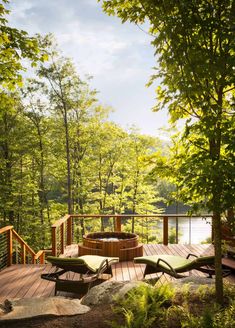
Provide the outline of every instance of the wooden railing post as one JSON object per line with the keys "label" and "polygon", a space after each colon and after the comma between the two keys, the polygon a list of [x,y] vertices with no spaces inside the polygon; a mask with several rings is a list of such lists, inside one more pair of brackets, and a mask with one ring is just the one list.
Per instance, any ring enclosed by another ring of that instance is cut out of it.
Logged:
{"label": "wooden railing post", "polygon": [[26,264],[26,247],[24,243],[22,243],[21,246],[21,264]]}
{"label": "wooden railing post", "polygon": [[70,215],[67,221],[67,245],[71,245],[72,243],[72,216]]}
{"label": "wooden railing post", "polygon": [[164,245],[168,245],[168,216],[164,216],[163,219],[163,243]]}
{"label": "wooden railing post", "polygon": [[57,244],[56,231],[56,227],[53,227],[52,225],[52,254],[53,256],[57,256]]}
{"label": "wooden railing post", "polygon": [[120,216],[116,216],[115,219],[115,231],[117,232],[121,232],[121,217]]}
{"label": "wooden railing post", "polygon": [[45,262],[45,251],[41,250],[36,254],[35,253],[34,260],[34,264],[36,264],[39,259],[39,263],[41,264],[44,264]]}
{"label": "wooden railing post", "polygon": [[43,252],[40,257],[40,264],[44,264],[45,262],[45,252]]}
{"label": "wooden railing post", "polygon": [[64,252],[65,245],[63,244],[65,244],[64,241],[64,227],[65,223],[62,223],[60,228],[61,230],[61,234],[60,235],[61,241],[60,246],[61,244],[61,251],[60,249],[62,255]]}
{"label": "wooden railing post", "polygon": [[11,228],[8,232],[8,261],[7,265],[10,266],[12,265],[12,258],[13,250],[12,235],[12,230]]}

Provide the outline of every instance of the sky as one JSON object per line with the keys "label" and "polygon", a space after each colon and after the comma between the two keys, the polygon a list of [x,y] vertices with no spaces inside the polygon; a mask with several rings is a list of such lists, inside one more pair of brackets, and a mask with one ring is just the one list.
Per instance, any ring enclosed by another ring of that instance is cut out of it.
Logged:
{"label": "sky", "polygon": [[82,76],[89,75],[93,76],[91,87],[99,90],[98,99],[104,105],[110,106],[114,109],[109,118],[127,130],[134,125],[139,129],[140,133],[163,137],[166,133],[160,130],[167,127],[167,113],[163,111],[156,113],[151,110],[155,103],[155,89],[157,84],[149,88],[145,86],[151,76],[154,72],[153,67],[157,65],[154,55],[154,49],[151,45],[151,37],[135,25],[128,23],[122,24],[118,18],[109,16],[102,12],[101,2],[97,4],[97,0],[10,0],[10,7],[11,13],[8,17],[9,25],[24,30],[31,35],[38,33],[42,34],[53,33],[64,56],[72,58],[78,69],[78,73]]}

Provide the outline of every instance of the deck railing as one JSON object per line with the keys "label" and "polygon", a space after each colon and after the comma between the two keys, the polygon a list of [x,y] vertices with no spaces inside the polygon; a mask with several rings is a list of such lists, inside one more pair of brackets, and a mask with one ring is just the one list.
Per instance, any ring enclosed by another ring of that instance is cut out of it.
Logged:
{"label": "deck railing", "polygon": [[[81,242],[83,234],[88,232],[97,231],[97,225],[99,226],[98,230],[115,231],[122,232],[120,231],[136,232],[139,236],[141,241],[143,241],[144,230],[148,238],[149,229],[156,229],[160,230],[160,238],[158,242],[163,244],[168,245],[171,230],[169,222],[171,222],[171,227],[172,229],[172,219],[175,219],[174,229],[174,243],[178,243],[180,234],[179,223],[179,219],[188,219],[189,233],[188,243],[190,244],[193,232],[192,231],[192,226],[193,220],[199,217],[211,222],[212,216],[210,215],[202,215],[188,216],[184,214],[176,214],[138,215],[131,214],[127,215],[89,215],[82,214],[84,215],[73,214],[75,215],[67,215],[55,222],[52,226],[52,255],[57,256],[64,253],[65,247],[72,244]],[[210,227],[210,237],[212,237],[212,230]],[[139,231],[137,231],[137,223]],[[148,244],[151,240],[147,240]]]}
{"label": "deck railing", "polygon": [[36,254],[19,235],[13,228],[13,226],[7,226],[0,229],[0,270],[4,268],[13,264],[43,264],[45,259],[45,255],[43,250],[39,250]]}

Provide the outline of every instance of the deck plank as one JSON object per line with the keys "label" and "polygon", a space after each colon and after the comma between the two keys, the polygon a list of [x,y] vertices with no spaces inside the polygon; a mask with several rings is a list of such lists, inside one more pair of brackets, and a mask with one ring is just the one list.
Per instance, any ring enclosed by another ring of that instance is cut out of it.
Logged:
{"label": "deck plank", "polygon": [[[45,267],[39,267],[39,271],[36,271],[35,269],[35,274],[33,275],[34,279],[34,280],[31,286],[29,286],[29,287],[24,295],[24,298],[29,298],[33,297],[39,293],[39,289],[41,284],[43,281],[42,279],[38,279],[38,276],[41,276],[41,274],[44,274],[49,272],[52,271],[50,266],[48,265],[43,266]],[[52,287],[54,287],[54,284],[52,284]],[[53,270],[54,272],[54,269]]]}
{"label": "deck plank", "polygon": [[[13,265],[5,269],[0,272],[0,303],[4,301],[6,298],[11,299],[20,298],[43,297],[54,296],[54,283],[40,278],[42,273],[51,272],[56,270],[48,264],[46,265]],[[172,244],[167,246],[160,244],[149,244],[144,246],[144,255],[165,254],[170,254],[182,256],[185,256],[189,253],[193,253],[199,256],[213,254],[213,245],[204,244],[202,245],[186,245]],[[145,264],[136,264],[131,261],[126,262],[120,262],[112,265],[113,271],[113,276],[112,280],[120,281],[137,280],[141,280],[143,277],[143,273],[145,268]],[[70,245],[66,254],[68,256],[77,256],[77,252],[78,250],[77,245]],[[163,283],[166,281],[171,281],[175,279],[165,274],[160,278],[159,283]],[[231,275],[225,279],[235,284],[235,275]],[[205,275],[194,270],[190,274],[197,275]],[[76,279],[76,274],[71,273],[71,279]],[[151,275],[146,277],[154,278],[157,275]]]}

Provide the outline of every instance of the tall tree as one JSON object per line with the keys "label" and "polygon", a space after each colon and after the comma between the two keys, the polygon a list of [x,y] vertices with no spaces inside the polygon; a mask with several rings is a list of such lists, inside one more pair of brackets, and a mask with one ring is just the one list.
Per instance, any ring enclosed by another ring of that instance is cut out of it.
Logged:
{"label": "tall tree", "polygon": [[50,88],[49,90],[52,109],[56,112],[62,117],[63,121],[65,140],[66,159],[67,167],[67,195],[68,213],[73,214],[72,201],[72,192],[71,169],[70,141],[69,124],[69,113],[74,106],[79,106],[80,97],[80,87],[82,83],[77,73],[75,68],[70,59],[61,58],[54,60],[54,57],[52,55],[52,63],[47,66],[41,66],[39,72],[39,76],[46,78],[49,83]]}
{"label": "tall tree", "polygon": [[37,194],[39,205],[39,209],[40,225],[42,228],[39,233],[41,237],[41,247],[45,247],[46,237],[46,228],[50,223],[50,212],[48,198],[48,182],[47,180],[49,168],[48,169],[49,163],[48,157],[49,151],[49,144],[50,144],[48,132],[49,126],[48,118],[46,117],[46,113],[48,106],[47,102],[41,100],[46,97],[44,96],[45,88],[43,88],[43,84],[38,82],[39,81],[29,79],[27,84],[23,92],[24,98],[24,115],[29,121],[28,123],[31,127],[30,133],[31,137],[31,152],[34,163],[35,171],[35,182],[37,186]]}
{"label": "tall tree", "polygon": [[[129,136],[127,143],[127,149],[129,157],[127,161],[129,165],[128,184],[128,205],[126,210],[134,214],[145,214],[154,212],[159,210],[153,204],[157,202],[158,196],[157,192],[152,183],[148,183],[147,178],[152,166],[148,158],[157,152],[158,144],[158,140],[149,136],[141,135],[136,132],[137,131],[132,131]],[[135,229],[134,225],[135,223],[134,217],[132,220],[132,233]]]}
{"label": "tall tree", "polygon": [[5,225],[8,221],[11,225],[16,221],[16,217],[13,196],[14,192],[13,181],[13,169],[15,164],[19,162],[20,155],[21,151],[21,146],[19,146],[18,138],[19,136],[17,132],[16,127],[18,126],[20,113],[19,96],[2,93],[0,99],[1,108],[0,115],[0,182],[1,180],[0,186],[1,212]]}
{"label": "tall tree", "polygon": [[[185,156],[181,158],[182,167],[187,168],[184,172],[185,177],[184,181],[192,197],[195,189],[204,194],[206,207],[214,213],[213,225],[215,242],[216,268],[216,283],[217,299],[218,303],[223,303],[223,291],[221,261],[221,213],[225,210],[225,206],[229,208],[234,206],[234,197],[228,197],[228,190],[234,190],[234,182],[230,174],[231,165],[225,165],[224,151],[228,155],[227,159],[233,162],[234,144],[230,133],[234,131],[234,96],[235,80],[234,76],[235,59],[234,55],[235,47],[234,29],[235,15],[235,2],[231,0],[188,1],[158,0],[103,0],[103,6],[105,11],[110,14],[118,15],[124,22],[129,20],[138,24],[148,20],[150,24],[150,33],[154,36],[153,44],[156,50],[159,65],[157,74],[153,76],[152,81],[157,77],[161,78],[163,88],[158,88],[158,98],[160,102],[156,109],[168,106],[173,122],[181,118],[188,118],[186,125],[185,138]],[[196,178],[190,179],[192,171],[189,167],[190,162],[195,170]],[[190,152],[193,148],[194,156]]]}

